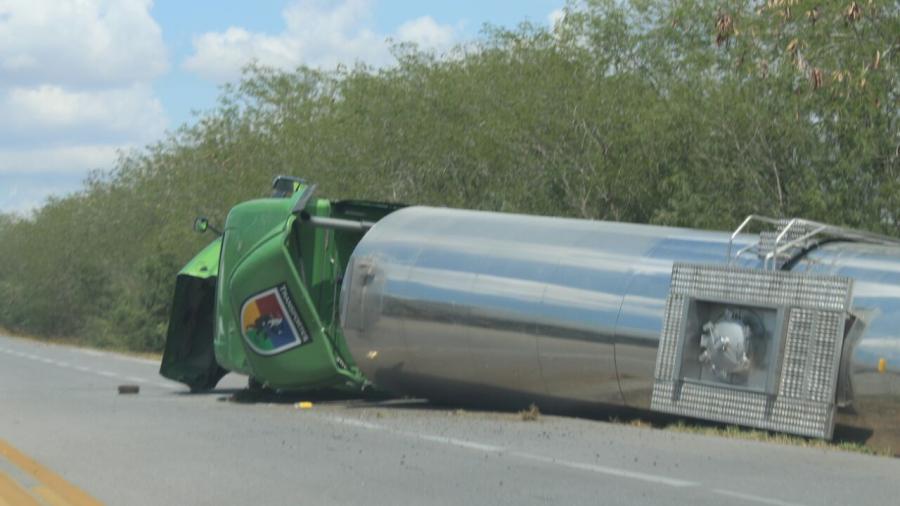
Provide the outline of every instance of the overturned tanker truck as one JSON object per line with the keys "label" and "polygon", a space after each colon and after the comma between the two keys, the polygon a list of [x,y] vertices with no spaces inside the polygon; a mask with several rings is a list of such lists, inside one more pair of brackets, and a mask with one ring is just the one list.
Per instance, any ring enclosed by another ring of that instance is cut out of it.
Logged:
{"label": "overturned tanker truck", "polygon": [[751,215],[732,233],[631,224],[313,198],[315,187],[293,178],[276,178],[274,197],[239,204],[229,213],[222,234],[179,273],[161,374],[198,390],[211,389],[228,370],[249,375],[251,385],[284,390],[363,390],[368,387],[445,402],[488,405],[618,406],[829,439],[837,423],[861,434],[873,447],[900,449],[900,240],[800,219],[782,220]]}

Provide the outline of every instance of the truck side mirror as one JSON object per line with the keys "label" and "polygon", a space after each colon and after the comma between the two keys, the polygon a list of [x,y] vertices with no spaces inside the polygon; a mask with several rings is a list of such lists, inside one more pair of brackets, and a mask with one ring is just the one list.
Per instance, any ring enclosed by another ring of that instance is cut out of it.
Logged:
{"label": "truck side mirror", "polygon": [[209,230],[213,232],[218,236],[222,236],[223,232],[214,226],[209,223],[209,218],[202,216],[200,216],[194,219],[193,227],[194,231],[198,233],[204,233]]}
{"label": "truck side mirror", "polygon": [[193,227],[194,231],[198,233],[205,233],[209,228],[209,222],[208,218],[204,217],[198,217],[194,219]]}

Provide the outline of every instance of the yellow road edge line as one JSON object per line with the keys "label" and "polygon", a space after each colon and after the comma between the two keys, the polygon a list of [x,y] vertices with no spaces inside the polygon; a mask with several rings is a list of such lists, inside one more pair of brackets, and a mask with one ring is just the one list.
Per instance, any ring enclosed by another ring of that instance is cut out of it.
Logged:
{"label": "yellow road edge line", "polygon": [[0,471],[0,504],[7,504],[17,506],[43,506],[23,488],[18,483],[14,481],[5,474]]}
{"label": "yellow road edge line", "polygon": [[32,488],[31,491],[34,495],[38,496],[47,506],[73,506],[62,497],[61,498],[58,494],[48,487],[41,485]]}
{"label": "yellow road edge line", "polygon": [[66,500],[70,506],[103,506],[103,504],[63,478],[17,450],[4,440],[0,438],[0,454],[23,471],[29,474],[52,490],[59,496]]}

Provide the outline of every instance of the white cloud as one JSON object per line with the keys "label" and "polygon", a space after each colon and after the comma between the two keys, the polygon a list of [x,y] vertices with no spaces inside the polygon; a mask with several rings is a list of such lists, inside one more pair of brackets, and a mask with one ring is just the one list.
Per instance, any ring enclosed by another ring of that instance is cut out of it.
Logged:
{"label": "white cloud", "polygon": [[0,174],[20,174],[63,173],[67,172],[84,174],[88,171],[94,169],[109,169],[117,158],[117,151],[129,147],[121,145],[84,144],[71,146],[45,146],[38,149],[0,148]]}
{"label": "white cloud", "polygon": [[388,65],[392,60],[388,40],[417,43],[424,48],[439,50],[449,48],[456,38],[454,27],[437,23],[433,18],[426,16],[404,23],[392,34],[381,34],[372,29],[372,2],[368,0],[344,0],[336,3],[317,0],[298,0],[287,7],[282,13],[286,29],[279,34],[254,33],[239,27],[232,27],[223,32],[209,32],[194,38],[194,53],[183,62],[183,67],[208,79],[220,82],[238,78],[242,67],[253,61],[272,67],[288,69],[301,65],[324,68],[331,68],[339,64],[352,64],[359,61],[376,66]]}
{"label": "white cloud", "polygon": [[550,12],[547,17],[547,20],[551,28],[555,27],[558,24],[564,20],[565,16],[565,10],[561,8],[560,9],[556,9]]}
{"label": "white cloud", "polygon": [[0,209],[22,210],[39,204],[48,193],[71,191],[89,170],[113,168],[119,150],[138,147],[153,141],[164,133],[167,121],[161,103],[153,93],[151,81],[168,71],[167,55],[160,28],[150,13],[152,0],[0,0],[0,162]]}
{"label": "white cloud", "polygon": [[16,213],[26,217],[29,211],[43,204],[50,195],[59,195],[78,190],[81,186],[82,179],[80,175],[62,172],[58,173],[43,173],[39,175],[8,173],[0,172],[0,213]]}
{"label": "white cloud", "polygon": [[422,47],[440,50],[447,49],[451,47],[455,41],[455,32],[453,27],[446,25],[441,25],[428,15],[402,24],[397,30],[396,38],[401,41],[414,43]]}
{"label": "white cloud", "polygon": [[0,98],[0,117],[5,118],[0,124],[1,145],[13,143],[20,144],[34,138],[44,142],[64,140],[91,140],[99,142],[149,142],[164,133],[166,120],[162,105],[154,95],[149,85],[137,84],[124,88],[83,91],[71,91],[56,85],[44,85],[26,88],[18,87],[6,91]]}
{"label": "white cloud", "polygon": [[153,3],[149,0],[0,0],[0,85],[32,85],[48,83],[82,86],[123,84],[156,78],[167,70],[167,57],[160,28],[148,11]]}

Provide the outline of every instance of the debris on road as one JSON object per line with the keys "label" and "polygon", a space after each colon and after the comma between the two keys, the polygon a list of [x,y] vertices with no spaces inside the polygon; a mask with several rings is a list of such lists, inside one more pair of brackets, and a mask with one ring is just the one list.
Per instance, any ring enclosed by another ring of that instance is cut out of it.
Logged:
{"label": "debris on road", "polygon": [[118,394],[138,394],[140,390],[139,385],[128,384],[118,385]]}

